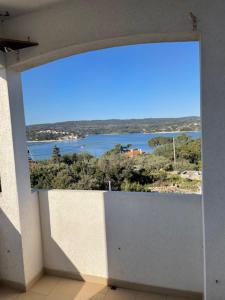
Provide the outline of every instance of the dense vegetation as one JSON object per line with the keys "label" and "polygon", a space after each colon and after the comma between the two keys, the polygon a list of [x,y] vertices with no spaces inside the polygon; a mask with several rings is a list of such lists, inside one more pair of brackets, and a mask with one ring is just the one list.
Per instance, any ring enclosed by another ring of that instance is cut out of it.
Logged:
{"label": "dense vegetation", "polygon": [[[132,157],[127,156],[130,145],[125,146],[117,145],[112,150],[97,158],[86,153],[76,154],[69,154],[61,156],[59,148],[54,147],[51,159],[44,161],[30,162],[31,182],[33,188],[44,189],[74,189],[97,190],[108,190],[110,180],[113,191],[148,191],[146,192],[156,191],[195,192],[199,191],[200,183],[200,176],[194,179],[190,179],[183,174],[189,170],[198,172],[201,168],[201,143],[200,139],[195,140],[186,135],[176,137],[174,142],[170,139],[166,140],[160,138],[148,141],[150,146],[154,145],[155,149],[153,153],[149,154],[143,154]],[[174,163],[174,145],[175,143],[176,163]]]}
{"label": "dense vegetation", "polygon": [[58,139],[65,136],[65,134],[72,134],[79,137],[83,137],[87,135],[94,134],[128,133],[150,132],[169,131],[167,132],[178,131],[196,131],[200,130],[200,117],[185,117],[181,118],[156,118],[136,119],[118,120],[120,119],[104,120],[78,121],[61,122],[50,124],[45,124],[33,125],[27,126],[27,140],[49,140]]}

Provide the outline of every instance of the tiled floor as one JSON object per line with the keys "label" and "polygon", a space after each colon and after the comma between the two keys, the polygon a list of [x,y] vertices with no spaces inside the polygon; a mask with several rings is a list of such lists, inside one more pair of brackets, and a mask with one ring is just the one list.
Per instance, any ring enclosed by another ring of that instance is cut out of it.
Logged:
{"label": "tiled floor", "polygon": [[188,300],[188,299],[172,297],[160,295],[138,292],[126,289],[119,288],[115,290],[112,290],[108,287],[99,284],[89,283],[85,283],[77,281],[55,277],[45,276],[31,288],[29,292],[25,293],[19,293],[9,289],[5,288],[0,288],[0,300],[56,300],[123,300]]}

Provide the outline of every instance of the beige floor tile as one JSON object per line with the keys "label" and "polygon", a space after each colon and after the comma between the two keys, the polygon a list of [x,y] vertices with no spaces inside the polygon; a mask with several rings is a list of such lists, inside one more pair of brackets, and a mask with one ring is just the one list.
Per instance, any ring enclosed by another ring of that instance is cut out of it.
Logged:
{"label": "beige floor tile", "polygon": [[19,293],[15,291],[12,289],[7,288],[3,287],[1,287],[0,290],[0,300],[13,300],[17,298],[19,294]]}
{"label": "beige floor tile", "polygon": [[148,293],[141,292],[137,292],[127,289],[118,288],[117,290],[111,290],[110,288],[100,284],[94,283],[87,283],[68,279],[64,279],[56,277],[45,276],[37,283],[33,286],[29,292],[25,293],[19,293],[11,289],[4,288],[0,288],[0,300],[188,300],[187,298],[166,296]]}
{"label": "beige floor tile", "polygon": [[105,299],[105,295],[101,294],[98,294],[90,298],[84,299],[81,300],[104,300]]}
{"label": "beige floor tile", "polygon": [[94,295],[97,294],[103,294],[105,295],[110,289],[110,288],[104,285],[100,284],[93,283],[87,282],[85,282],[84,287],[83,285],[82,291],[84,291]]}
{"label": "beige floor tile", "polygon": [[109,290],[110,289],[106,286],[100,284],[90,283],[85,283],[84,285],[75,298],[77,300],[90,300],[88,299],[95,300],[103,300],[106,294]]}
{"label": "beige floor tile", "polygon": [[190,298],[179,297],[171,296],[166,296],[166,300],[190,300]]}
{"label": "beige floor tile", "polygon": [[80,291],[83,287],[84,286],[84,282],[66,279],[61,279],[57,285],[54,289],[46,298],[48,300],[74,300],[77,295],[78,295]]}
{"label": "beige floor tile", "polygon": [[45,276],[41,278],[30,290],[36,293],[38,293],[42,295],[49,295],[53,290],[59,282],[60,280],[60,278],[51,276]]}
{"label": "beige floor tile", "polygon": [[104,300],[135,300],[137,293],[134,291],[123,289],[117,288],[119,289],[113,290],[109,290],[106,295]]}
{"label": "beige floor tile", "polygon": [[17,298],[14,299],[17,300],[44,300],[46,296],[30,291],[29,291],[25,293],[21,293]]}
{"label": "beige floor tile", "polygon": [[100,293],[95,293],[97,294],[91,293],[90,292],[86,290],[82,290],[75,296],[74,300],[103,300],[105,299],[105,295]]}
{"label": "beige floor tile", "polygon": [[166,300],[166,296],[155,294],[152,293],[138,292],[136,296],[136,299],[134,300]]}

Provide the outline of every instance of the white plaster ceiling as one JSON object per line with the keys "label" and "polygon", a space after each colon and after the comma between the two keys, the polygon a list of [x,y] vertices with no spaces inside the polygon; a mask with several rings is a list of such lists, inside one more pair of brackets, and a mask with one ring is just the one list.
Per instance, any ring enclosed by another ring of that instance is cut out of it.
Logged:
{"label": "white plaster ceiling", "polygon": [[32,11],[41,9],[45,7],[51,6],[52,4],[60,2],[64,2],[66,0],[0,0],[0,14],[4,14],[7,10],[9,13],[11,18],[12,17],[13,17],[31,12]]}

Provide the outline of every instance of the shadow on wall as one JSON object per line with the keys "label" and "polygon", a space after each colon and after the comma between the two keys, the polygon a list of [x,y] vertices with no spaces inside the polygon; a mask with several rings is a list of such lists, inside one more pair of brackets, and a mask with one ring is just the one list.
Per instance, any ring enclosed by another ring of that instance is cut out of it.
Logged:
{"label": "shadow on wall", "polygon": [[[42,230],[44,230],[43,239],[43,244],[48,246],[44,248],[44,260],[45,272],[49,275],[53,275],[66,278],[71,279],[79,280],[81,282],[72,287],[69,281],[64,285],[64,289],[68,287],[68,291],[64,291],[62,292],[67,294],[67,300],[74,300],[77,298],[82,299],[87,297],[91,300],[97,299],[98,295],[101,296],[105,293],[105,289],[103,288],[94,289],[88,290],[85,284],[85,278],[81,274],[78,268],[77,268],[73,259],[73,251],[78,246],[74,242],[74,232],[70,230],[70,220],[68,223],[66,230],[58,231],[57,229],[62,228],[65,222],[64,218],[64,214],[61,215],[60,210],[55,211],[58,216],[58,220],[56,220],[56,223],[52,222],[49,205],[49,201],[48,196],[43,203],[42,201],[42,211],[44,210],[45,217],[41,220]],[[76,218],[76,214],[74,210],[74,219]],[[48,258],[48,262],[45,261],[46,256]],[[60,293],[61,291],[58,290],[54,292]],[[57,237],[57,231],[60,234]],[[52,266],[56,266],[55,270]],[[65,296],[63,293],[61,297]]]}
{"label": "shadow on wall", "polygon": [[201,201],[199,196],[164,195],[156,194],[91,191],[80,191],[53,190],[39,192],[44,256],[44,265],[48,274],[55,274],[85,281],[88,274],[95,278],[105,278],[109,285],[120,285],[125,283],[131,287],[136,284],[201,293],[203,289],[203,280],[202,271],[203,267],[202,250]]}
{"label": "shadow on wall", "polygon": [[109,281],[113,284],[115,279],[131,285],[135,283],[151,287],[154,292],[159,288],[172,289],[183,291],[198,292],[203,292],[203,275],[202,238],[201,215],[201,202],[200,198],[190,195],[186,195],[137,193],[105,192],[104,197],[108,272]]}
{"label": "shadow on wall", "polygon": [[[2,283],[10,286],[12,283],[15,288],[19,290],[24,291],[25,285],[25,281],[23,263],[21,234],[9,220],[5,213],[0,208],[0,283]],[[71,277],[81,281],[80,284],[73,285],[68,281],[65,283],[63,283],[63,289],[68,288],[68,290],[63,292],[62,297],[66,295],[68,300],[74,300],[77,298],[82,299],[86,299],[87,293],[88,291],[89,295],[88,299],[92,300],[102,299],[102,295],[105,294],[105,289],[101,287],[96,289],[87,289],[83,277],[80,275],[78,270],[53,239],[52,240],[51,235],[50,218],[46,218],[45,222],[45,226],[49,229],[45,237],[49,239],[52,245],[52,249],[56,255],[60,258],[64,269],[71,270]],[[50,217],[49,212],[49,208],[47,200],[46,202],[46,216]],[[61,293],[60,286],[52,293],[57,292],[57,296]],[[60,271],[60,278],[63,274]],[[57,272],[54,272],[54,275],[57,275]],[[100,298],[96,298],[99,294]],[[68,277],[68,272],[65,276]]]}
{"label": "shadow on wall", "polygon": [[[66,275],[71,274],[71,278],[75,278],[81,281],[85,281],[84,280],[78,269],[76,267],[74,263],[71,259],[69,259],[70,255],[66,254],[65,250],[63,251],[64,247],[62,247],[63,240],[67,245],[72,241],[69,237],[70,231],[60,233],[61,237],[53,239],[54,233],[55,225],[54,227],[53,223],[51,227],[51,220],[49,206],[49,202],[48,200],[44,202],[45,218],[41,220],[41,223],[44,227],[45,233],[43,237],[43,242],[48,244],[48,248],[43,250],[46,252],[46,249],[48,253],[44,253],[44,260],[47,255],[49,257],[51,266],[57,265],[57,269],[52,269],[54,268],[49,269],[46,267],[45,271],[50,274],[51,273],[57,274],[57,271],[64,270],[68,270]],[[60,229],[63,225],[63,219],[57,223]],[[55,242],[58,241],[61,245],[61,247]],[[72,247],[76,246],[73,243],[71,246]],[[48,265],[44,261],[44,266]],[[63,275],[63,271],[61,271],[61,275]],[[51,253],[55,254],[51,256]],[[60,216],[60,211],[58,213]],[[67,239],[69,241],[64,241]],[[60,240],[62,241],[61,244]],[[57,261],[54,260],[57,259]]]}
{"label": "shadow on wall", "polygon": [[[2,209],[0,209],[0,280],[15,282],[19,289],[24,289],[25,281],[23,266],[22,244],[21,237],[20,233],[12,223]],[[4,201],[1,197],[0,201]]]}

